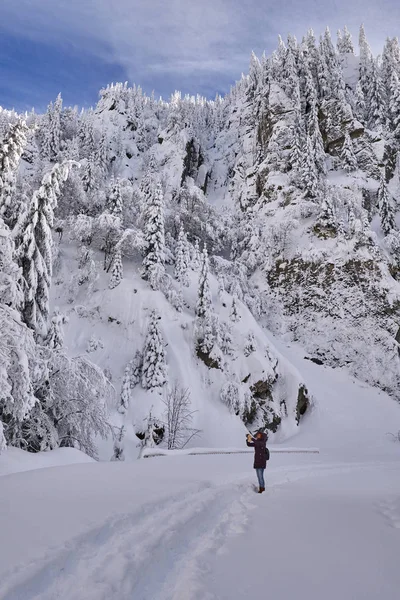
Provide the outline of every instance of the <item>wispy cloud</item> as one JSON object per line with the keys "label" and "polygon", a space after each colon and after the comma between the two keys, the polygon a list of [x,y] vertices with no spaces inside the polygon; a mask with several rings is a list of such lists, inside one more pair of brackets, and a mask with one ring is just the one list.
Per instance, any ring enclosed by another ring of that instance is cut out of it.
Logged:
{"label": "wispy cloud", "polygon": [[56,47],[68,57],[79,55],[92,58],[109,66],[116,65],[125,72],[128,79],[164,95],[181,88],[194,93],[225,89],[246,70],[251,50],[272,52],[279,32],[285,37],[290,31],[299,37],[311,26],[319,33],[329,24],[333,32],[346,23],[356,36],[361,22],[365,22],[369,39],[375,50],[380,51],[385,35],[396,35],[400,16],[400,6],[397,0],[332,0],[328,3],[317,0],[287,0],[283,3],[268,0],[146,0],[2,0],[0,30],[19,38]]}

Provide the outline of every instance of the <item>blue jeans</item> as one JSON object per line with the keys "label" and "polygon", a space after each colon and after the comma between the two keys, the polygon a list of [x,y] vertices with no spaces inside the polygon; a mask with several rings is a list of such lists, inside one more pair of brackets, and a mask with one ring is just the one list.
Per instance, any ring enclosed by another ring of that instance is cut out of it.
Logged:
{"label": "blue jeans", "polygon": [[259,484],[260,487],[265,488],[264,474],[264,470],[266,469],[260,468],[255,468]]}

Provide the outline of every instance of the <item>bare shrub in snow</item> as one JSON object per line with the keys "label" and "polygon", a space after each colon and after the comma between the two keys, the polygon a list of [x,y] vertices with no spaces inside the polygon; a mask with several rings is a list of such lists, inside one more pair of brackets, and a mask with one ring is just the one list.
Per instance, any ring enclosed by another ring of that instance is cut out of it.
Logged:
{"label": "bare shrub in snow", "polygon": [[192,427],[193,416],[196,411],[191,410],[190,390],[182,388],[176,381],[171,389],[168,390],[167,396],[164,401],[165,407],[165,432],[164,436],[168,449],[182,449],[195,437],[200,434],[200,430],[196,429]]}

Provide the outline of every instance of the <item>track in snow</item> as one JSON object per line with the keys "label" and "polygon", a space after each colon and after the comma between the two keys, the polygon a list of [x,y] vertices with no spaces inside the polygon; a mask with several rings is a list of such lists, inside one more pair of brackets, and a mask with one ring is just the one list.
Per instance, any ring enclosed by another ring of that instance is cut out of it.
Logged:
{"label": "track in snow", "polygon": [[182,600],[203,598],[200,582],[202,573],[207,569],[207,562],[212,554],[221,551],[228,537],[243,532],[251,504],[248,484],[235,486],[208,487],[187,493],[184,497],[170,499],[162,505],[155,504],[148,507],[146,511],[109,522],[99,529],[75,541],[69,549],[63,552],[23,583],[6,593],[4,600],[77,600],[98,600],[116,598],[120,600],[143,599]]}

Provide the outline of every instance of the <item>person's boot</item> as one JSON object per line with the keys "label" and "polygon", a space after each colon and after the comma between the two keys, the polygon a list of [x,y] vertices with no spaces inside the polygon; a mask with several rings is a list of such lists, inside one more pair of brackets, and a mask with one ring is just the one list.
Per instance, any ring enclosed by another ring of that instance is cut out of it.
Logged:
{"label": "person's boot", "polygon": [[265,491],[265,488],[263,487],[260,488],[261,492],[261,493]]}
{"label": "person's boot", "polygon": [[263,489],[260,485],[258,493],[260,493],[260,495],[263,491]]}

